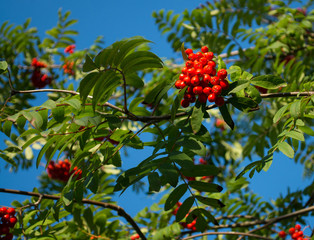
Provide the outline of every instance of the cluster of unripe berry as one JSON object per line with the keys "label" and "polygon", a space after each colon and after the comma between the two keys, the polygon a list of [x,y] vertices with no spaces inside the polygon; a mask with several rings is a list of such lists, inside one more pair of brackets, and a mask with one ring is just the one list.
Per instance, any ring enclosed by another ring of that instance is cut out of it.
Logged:
{"label": "cluster of unripe berry", "polygon": [[0,207],[0,216],[1,220],[0,227],[0,239],[3,240],[11,240],[13,239],[13,235],[14,234],[10,233],[10,228],[13,229],[17,221],[17,218],[13,215],[15,215],[15,209],[13,208]]}
{"label": "cluster of unripe berry", "polygon": [[50,76],[49,78],[47,74],[42,74],[41,72],[41,68],[46,68],[47,66],[46,64],[42,62],[37,60],[37,58],[33,58],[32,61],[31,66],[34,67],[33,73],[31,79],[33,86],[37,88],[42,88],[51,83],[52,79]]}
{"label": "cluster of unripe berry", "polygon": [[77,167],[74,167],[72,171],[70,171],[71,165],[72,164],[66,159],[63,161],[59,160],[58,163],[53,162],[55,161],[50,161],[48,165],[47,170],[48,175],[51,179],[58,180],[65,182],[68,181],[68,180],[72,174],[78,178],[76,179],[80,179],[82,174],[82,170]]}
{"label": "cluster of unripe berry", "polygon": [[[303,230],[302,232],[301,230],[301,226],[298,224],[296,224],[295,227],[291,227],[288,232],[289,232],[290,235],[293,240],[308,240],[308,238],[304,238]],[[287,234],[285,231],[280,231],[279,233],[279,237],[282,238],[286,238]]]}
{"label": "cluster of unripe berry", "polygon": [[226,79],[227,75],[226,69],[221,69],[216,72],[216,62],[212,60],[214,56],[213,52],[209,52],[207,46],[203,46],[201,49],[201,52],[193,53],[193,49],[186,49],[185,52],[189,58],[185,63],[185,65],[182,69],[179,78],[175,83],[175,87],[178,89],[183,89],[188,86],[185,92],[183,100],[181,102],[181,106],[185,108],[196,101],[196,96],[198,96],[198,101],[202,103],[211,102],[215,102],[216,106],[221,106],[225,103],[224,99],[221,95],[222,91],[229,89],[229,83]]}

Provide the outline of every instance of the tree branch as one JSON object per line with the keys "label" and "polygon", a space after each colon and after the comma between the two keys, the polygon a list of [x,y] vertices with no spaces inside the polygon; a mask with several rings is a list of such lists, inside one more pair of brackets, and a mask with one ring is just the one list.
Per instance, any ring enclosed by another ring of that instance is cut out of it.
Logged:
{"label": "tree branch", "polygon": [[[142,239],[146,240],[145,236],[142,232],[137,224],[130,215],[126,213],[124,209],[119,206],[113,204],[96,201],[87,199],[82,199],[81,203],[84,203],[99,206],[104,208],[108,208],[117,212],[119,216],[124,217],[132,226]],[[59,196],[51,195],[47,194],[43,194],[34,192],[30,192],[18,190],[0,188],[0,192],[15,194],[22,195],[32,196],[41,198],[45,199],[58,200],[62,197]]]}
{"label": "tree branch", "polygon": [[272,240],[271,238],[265,237],[259,235],[247,233],[239,232],[207,232],[205,233],[199,234],[187,237],[180,239],[183,240],[193,239],[195,238],[204,236],[209,235],[238,235],[252,237],[260,239],[268,240]]}

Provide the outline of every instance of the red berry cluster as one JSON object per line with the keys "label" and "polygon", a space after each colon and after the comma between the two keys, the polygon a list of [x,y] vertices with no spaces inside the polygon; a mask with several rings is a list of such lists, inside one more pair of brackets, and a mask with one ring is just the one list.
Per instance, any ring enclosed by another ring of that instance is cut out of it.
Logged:
{"label": "red berry cluster", "polygon": [[32,66],[34,67],[33,73],[31,79],[33,86],[37,88],[42,88],[51,83],[52,79],[50,76],[49,78],[47,74],[42,74],[41,72],[41,68],[45,68],[48,66],[44,63],[39,61],[35,58],[33,58],[31,65]]}
{"label": "red berry cluster", "polygon": [[[301,230],[301,226],[298,224],[296,224],[295,227],[290,228],[289,231],[288,231],[291,236],[293,240],[308,240],[308,238],[304,238],[303,230],[302,232]],[[288,234],[284,231],[280,231],[278,235],[279,235],[280,238],[285,238],[287,235]]]}
{"label": "red berry cluster", "polygon": [[140,239],[140,238],[139,234],[134,234],[136,235],[132,235],[130,238],[131,240]]}
{"label": "red berry cluster", "polygon": [[14,234],[10,233],[10,228],[14,228],[15,225],[17,221],[17,218],[13,215],[15,215],[15,209],[13,208],[9,208],[3,207],[1,208],[0,209],[0,216],[2,224],[1,222],[0,225],[0,236],[2,235],[6,235],[1,237],[0,238],[2,240],[11,240],[13,239],[13,235]]}
{"label": "red berry cluster", "polygon": [[51,179],[58,180],[66,182],[74,172],[75,177],[76,175],[78,180],[79,179],[80,179],[82,174],[82,170],[81,170],[76,167],[75,166],[71,172],[70,173],[71,164],[68,160],[68,159],[63,160],[65,161],[61,161],[61,160],[57,163],[53,162],[55,161],[50,161],[50,162],[47,168],[48,175]]}
{"label": "red berry cluster", "polygon": [[65,53],[69,53],[70,54],[74,53],[74,50],[76,46],[74,45],[70,45],[66,47],[64,51]]}
{"label": "red berry cluster", "polygon": [[204,46],[201,48],[201,52],[193,53],[193,49],[186,49],[185,52],[188,56],[188,60],[182,70],[178,80],[176,81],[175,86],[178,89],[182,89],[188,86],[184,95],[184,98],[181,102],[181,106],[185,108],[196,101],[196,96],[198,96],[198,101],[202,103],[210,102],[214,102],[218,106],[222,106],[225,102],[223,97],[221,96],[222,90],[227,90],[229,87],[229,83],[226,79],[227,75],[226,69],[221,69],[216,72],[216,62],[212,60],[214,56],[213,52],[208,52],[208,46]]}
{"label": "red berry cluster", "polygon": [[73,61],[71,62],[67,62],[63,65],[63,69],[64,73],[70,75],[74,75],[73,67],[74,63]]}

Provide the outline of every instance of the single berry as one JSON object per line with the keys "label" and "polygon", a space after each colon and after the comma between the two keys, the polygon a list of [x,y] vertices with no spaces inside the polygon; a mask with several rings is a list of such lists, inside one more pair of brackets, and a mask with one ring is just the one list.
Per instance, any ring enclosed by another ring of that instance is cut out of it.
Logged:
{"label": "single berry", "polygon": [[187,108],[189,105],[190,101],[186,99],[182,99],[181,101],[181,105],[183,108]]}
{"label": "single berry", "polygon": [[186,62],[186,67],[189,68],[193,67],[194,65],[193,61],[189,60]]}
{"label": "single berry", "polygon": [[186,75],[187,73],[188,68],[187,67],[183,67],[181,71],[182,73]]}
{"label": "single berry", "polygon": [[183,80],[186,76],[185,74],[181,73],[179,76],[179,80]]}
{"label": "single berry", "polygon": [[2,222],[4,223],[8,223],[10,218],[10,215],[9,214],[5,214],[2,218]]}
{"label": "single berry", "polygon": [[187,70],[187,74],[190,76],[194,76],[196,73],[194,68],[190,68]]}
{"label": "single berry", "polygon": [[211,94],[212,92],[212,88],[210,87],[206,87],[203,89],[203,93],[207,95],[207,96]]}
{"label": "single berry", "polygon": [[12,216],[9,220],[9,225],[12,229],[14,227],[17,222],[17,218],[13,216],[13,218]]}
{"label": "single berry", "polygon": [[216,63],[214,61],[210,60],[208,63],[208,65],[212,67],[213,68],[217,67],[216,66]]}
{"label": "single berry", "polygon": [[202,77],[204,72],[203,73],[203,69],[202,68],[198,68],[198,70],[197,68],[195,72],[197,76]]}
{"label": "single berry", "polygon": [[196,100],[195,94],[194,96],[193,94],[190,100],[190,103],[194,103]]}
{"label": "single berry", "polygon": [[193,50],[188,48],[188,49],[185,50],[185,53],[188,55],[194,52],[193,51]]}
{"label": "single berry", "polygon": [[208,101],[211,102],[215,102],[215,101],[217,97],[218,96],[214,93],[210,94],[208,97]]}
{"label": "single berry", "polygon": [[198,86],[200,84],[200,80],[198,76],[193,76],[191,79],[191,85],[196,86]]}
{"label": "single berry", "polygon": [[221,79],[225,79],[227,77],[227,73],[226,69],[220,69],[219,71],[218,69],[217,76]]}
{"label": "single berry", "polygon": [[218,77],[216,76],[212,77],[211,76],[210,83],[213,85],[219,85],[220,81]]}
{"label": "single berry", "polygon": [[182,89],[186,87],[186,83],[183,81],[181,81],[180,85],[180,89]]}
{"label": "single berry", "polygon": [[215,93],[218,97],[220,95],[222,91],[222,87],[219,85],[214,85],[212,88],[213,93]]}
{"label": "single berry", "polygon": [[196,54],[192,53],[191,52],[188,56],[189,59],[193,61],[197,59],[197,58]]}
{"label": "single berry", "polygon": [[213,67],[209,66],[210,65],[205,65],[203,68],[204,74],[211,74],[213,70]]}
{"label": "single berry", "polygon": [[294,232],[295,234],[295,227],[294,229],[293,227],[289,229],[289,233],[291,236]]}
{"label": "single berry", "polygon": [[204,57],[201,57],[199,60],[199,61],[204,67],[206,65],[208,60]]}
{"label": "single berry", "polygon": [[281,238],[285,238],[287,234],[286,235],[285,231],[280,231],[279,234],[280,239]]}
{"label": "single berry", "polygon": [[215,101],[215,104],[220,107],[220,106],[224,105],[225,102],[223,97],[217,97]]}
{"label": "single berry", "polygon": [[214,55],[213,52],[205,52],[204,55],[205,58],[207,58],[207,60],[212,60]]}
{"label": "single berry", "polygon": [[14,216],[15,214],[15,209],[10,207],[10,208],[7,209],[7,214],[10,214],[8,215]]}
{"label": "single berry", "polygon": [[181,82],[181,80],[177,80],[175,83],[175,87],[178,89],[180,89],[181,85],[182,80]]}
{"label": "single berry", "polygon": [[216,75],[216,70],[217,69],[213,68],[211,74],[209,75],[214,76]]}
{"label": "single berry", "polygon": [[209,84],[211,79],[211,76],[208,74],[204,74],[203,77],[203,82],[206,82],[204,83]]}
{"label": "single berry", "polygon": [[196,54],[196,58],[199,59],[202,57],[203,57],[203,53],[201,52],[197,52]]}
{"label": "single berry", "polygon": [[191,84],[191,80],[189,76],[187,76],[182,80],[184,81],[186,85],[190,86]]}
{"label": "single berry", "polygon": [[196,69],[203,68],[203,67],[202,63],[196,60],[195,60],[193,64],[193,67]]}
{"label": "single berry", "polygon": [[202,92],[203,94],[203,88],[200,86],[195,86],[193,89],[193,93],[197,95],[201,94]]}
{"label": "single berry", "polygon": [[229,82],[227,80],[223,79],[224,80],[220,80],[219,84],[222,88],[223,90],[227,90],[229,87]]}
{"label": "single berry", "polygon": [[3,234],[8,234],[10,230],[8,226],[3,225],[3,226],[0,227],[0,233]]}
{"label": "single berry", "polygon": [[295,226],[295,230],[296,230],[300,231],[301,229],[301,225],[297,224]]}
{"label": "single berry", "polygon": [[202,52],[205,53],[209,51],[207,50],[209,50],[207,46],[203,46],[201,49]]}
{"label": "single berry", "polygon": [[293,233],[291,237],[294,239],[297,239],[298,237],[298,233],[296,232],[294,233]]}
{"label": "single berry", "polygon": [[6,214],[7,214],[7,208],[6,207],[2,207],[1,209],[0,207],[0,217]]}

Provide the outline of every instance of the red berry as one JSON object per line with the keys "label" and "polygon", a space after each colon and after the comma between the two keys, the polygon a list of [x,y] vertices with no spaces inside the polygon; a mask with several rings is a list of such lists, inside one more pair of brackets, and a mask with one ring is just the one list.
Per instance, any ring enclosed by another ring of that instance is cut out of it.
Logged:
{"label": "red berry", "polygon": [[10,215],[9,214],[5,214],[2,218],[2,222],[4,223],[8,223],[10,218]]}
{"label": "red berry", "polygon": [[190,68],[187,70],[187,74],[190,76],[194,76],[196,73],[194,68]]}
{"label": "red berry", "polygon": [[203,46],[201,49],[202,52],[205,53],[209,51],[207,50],[209,50],[207,46]]}
{"label": "red berry", "polygon": [[184,95],[184,99],[190,100],[192,98],[192,94],[186,93]]}
{"label": "red berry", "polygon": [[204,57],[201,57],[199,60],[202,65],[205,66],[206,65],[208,60]]}
{"label": "red berry", "polygon": [[296,233],[293,233],[291,237],[294,239],[297,239],[298,237],[298,233],[294,232]]}
{"label": "red berry", "polygon": [[189,105],[190,101],[186,99],[182,99],[181,101],[181,105],[183,108],[187,108]]}
{"label": "red berry", "polygon": [[189,99],[190,103],[194,103],[196,100],[195,94],[194,96],[193,94],[190,100]]}
{"label": "red berry", "polygon": [[207,96],[212,93],[212,88],[210,87],[206,87],[203,89],[203,93],[207,95]]}
{"label": "red berry", "polygon": [[214,55],[213,52],[206,52],[205,54],[204,52],[204,57],[208,59],[206,60],[212,60]]}
{"label": "red berry", "polygon": [[211,76],[210,83],[213,85],[219,85],[220,81],[218,77],[216,76],[212,77]]}
{"label": "red berry", "polygon": [[220,95],[222,91],[222,87],[219,85],[214,85],[212,88],[213,93],[215,93],[218,97]]}
{"label": "red berry", "polygon": [[196,54],[192,53],[191,52],[188,56],[189,59],[193,61],[197,59],[197,58]]}
{"label": "red berry", "polygon": [[197,52],[196,55],[197,59],[201,59],[199,58],[203,57],[203,53],[201,52]]}
{"label": "red berry", "polygon": [[207,99],[207,95],[205,94],[200,94],[198,98],[198,101],[202,103],[206,103]]}
{"label": "red berry", "polygon": [[289,229],[289,233],[291,236],[294,232],[295,234],[295,227],[294,229],[293,227]]}
{"label": "red berry", "polygon": [[191,80],[189,76],[187,76],[182,80],[184,81],[186,85],[190,86],[191,84]]}
{"label": "red berry", "polygon": [[208,97],[208,101],[211,102],[215,102],[215,101],[217,97],[218,96],[214,93],[210,94]]}
{"label": "red berry", "polygon": [[287,234],[286,235],[285,231],[280,231],[279,234],[280,239],[281,238],[285,238]]}
{"label": "red berry", "polygon": [[203,77],[203,81],[207,84],[209,84],[211,79],[210,75],[208,74],[204,74]]}
{"label": "red berry", "polygon": [[186,67],[189,68],[193,67],[194,64],[193,61],[189,60],[186,62]]}
{"label": "red berry", "polygon": [[181,80],[177,80],[175,83],[175,87],[178,89],[180,89],[181,85],[182,80],[181,82]]}
{"label": "red berry", "polygon": [[185,74],[181,73],[179,76],[179,80],[183,80],[186,76]]}
{"label": "red berry", "polygon": [[182,73],[186,75],[187,73],[188,68],[187,67],[183,67],[181,71]]}
{"label": "red berry", "polygon": [[212,67],[213,68],[217,67],[216,66],[216,63],[214,61],[210,60],[208,63],[208,65]]}
{"label": "red berry", "polygon": [[221,79],[225,79],[227,77],[227,73],[226,69],[220,69],[219,71],[218,69],[217,76]]}
{"label": "red berry", "polygon": [[8,215],[14,216],[15,214],[15,209],[10,207],[10,208],[7,209],[7,214],[10,214]]}
{"label": "red berry", "polygon": [[129,238],[132,240],[139,239],[140,238],[139,234],[134,234],[136,235],[133,235]]}
{"label": "red berry", "polygon": [[296,230],[300,231],[301,229],[301,225],[297,224],[295,226],[295,230]]}
{"label": "red berry", "polygon": [[185,50],[185,53],[188,55],[194,52],[193,51],[193,50],[188,48],[188,49]]}
{"label": "red berry", "polygon": [[12,229],[14,227],[17,222],[17,218],[13,216],[13,218],[12,216],[9,220],[9,225]]}
{"label": "red berry", "polygon": [[220,106],[224,105],[225,102],[223,97],[217,97],[215,101],[215,104],[220,107]]}
{"label": "red berry", "polygon": [[203,88],[200,86],[195,86],[193,89],[193,93],[197,95],[201,94],[202,92],[203,94]]}
{"label": "red berry", "polygon": [[1,209],[0,207],[0,217],[6,214],[7,214],[7,208],[6,207],[2,207]]}
{"label": "red berry", "polygon": [[216,75],[216,69],[213,68],[211,74],[209,75],[214,76]]}
{"label": "red berry", "polygon": [[203,68],[204,73],[207,74],[211,74],[213,70],[213,67],[209,66],[210,65],[205,65]]}
{"label": "red berry", "polygon": [[184,81],[181,81],[180,85],[180,89],[182,89],[186,87],[186,85]]}
{"label": "red berry", "polygon": [[200,80],[198,76],[193,76],[191,79],[191,85],[196,86],[198,86],[200,84]]}
{"label": "red berry", "polygon": [[223,79],[224,80],[220,80],[219,84],[222,88],[223,90],[227,90],[229,87],[229,82],[227,80]]}

